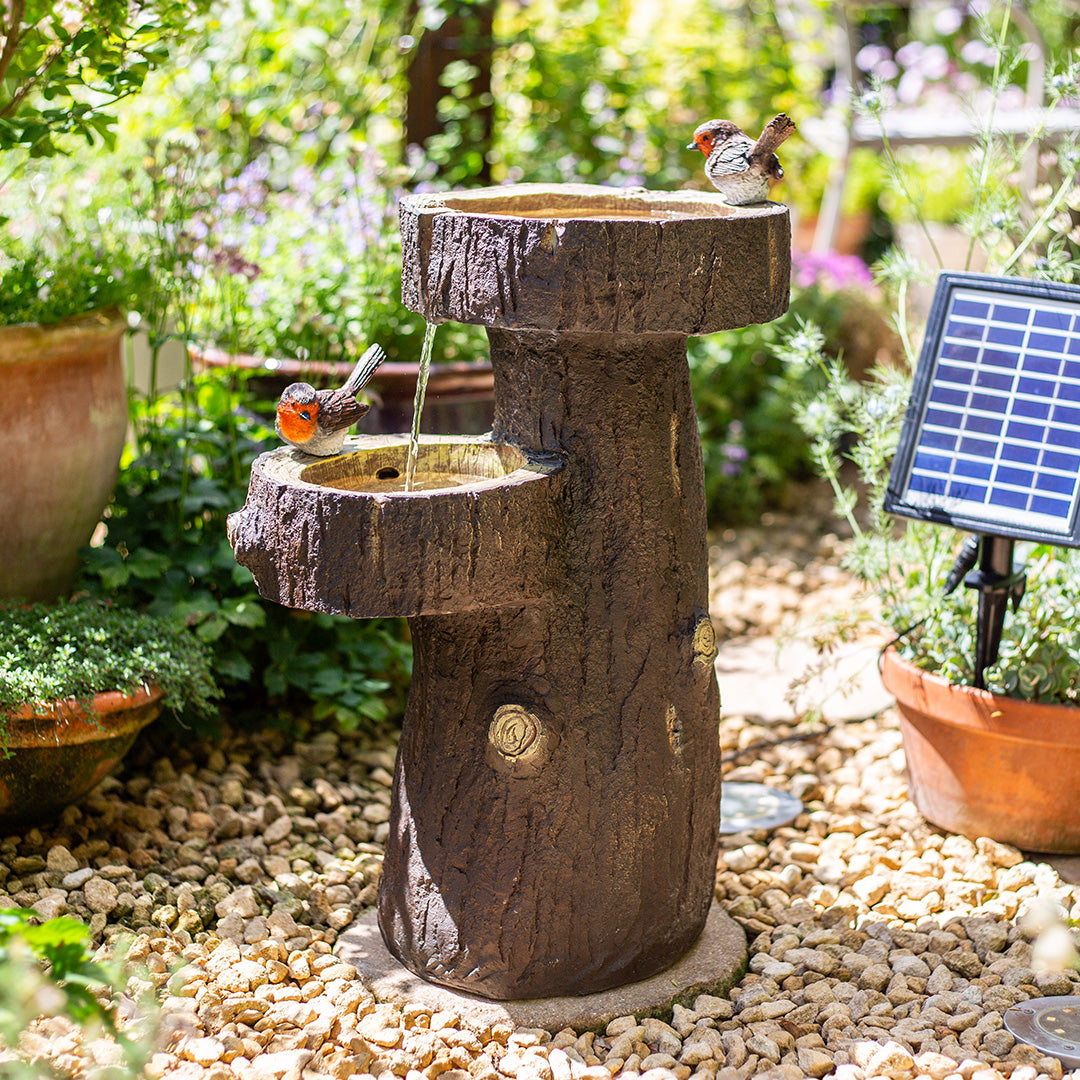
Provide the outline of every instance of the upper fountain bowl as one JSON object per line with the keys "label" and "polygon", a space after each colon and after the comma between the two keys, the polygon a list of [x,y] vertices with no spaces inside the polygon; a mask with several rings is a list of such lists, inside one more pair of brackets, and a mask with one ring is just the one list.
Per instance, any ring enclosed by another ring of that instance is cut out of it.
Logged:
{"label": "upper fountain bowl", "polygon": [[523,184],[403,198],[400,209],[403,256],[403,298],[406,305],[432,322],[455,321],[522,330],[634,333],[659,332],[702,334],[773,320],[787,310],[790,282],[790,225],[787,207],[771,202],[745,207],[729,207],[718,194],[694,191],[665,192],[586,185]]}

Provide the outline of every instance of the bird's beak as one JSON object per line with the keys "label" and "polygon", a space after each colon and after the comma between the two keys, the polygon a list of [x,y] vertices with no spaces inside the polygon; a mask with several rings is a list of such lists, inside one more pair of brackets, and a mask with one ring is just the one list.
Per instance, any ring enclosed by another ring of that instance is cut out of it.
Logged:
{"label": "bird's beak", "polygon": [[692,142],[691,143],[687,145],[686,149],[691,150],[697,149],[696,143]]}

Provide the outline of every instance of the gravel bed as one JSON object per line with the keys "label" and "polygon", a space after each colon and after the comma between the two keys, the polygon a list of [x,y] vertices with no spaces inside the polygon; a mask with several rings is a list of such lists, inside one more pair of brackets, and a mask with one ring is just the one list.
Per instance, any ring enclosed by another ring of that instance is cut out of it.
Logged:
{"label": "gravel bed", "polygon": [[[1061,1062],[1015,1040],[1003,1027],[1004,1010],[1026,998],[1080,992],[1080,973],[1038,970],[1027,911],[1051,906],[1080,919],[1080,891],[1062,880],[1051,866],[988,839],[971,841],[930,828],[907,799],[896,716],[890,711],[878,718],[819,730],[810,738],[752,751],[725,766],[725,778],[770,783],[803,798],[806,811],[789,827],[724,838],[715,893],[751,941],[749,970],[726,999],[703,995],[663,1019],[622,1016],[601,1032],[523,1030],[504,1023],[473,1032],[452,1014],[379,1003],[332,950],[338,933],[373,904],[389,812],[394,736],[375,742],[327,732],[293,745],[275,734],[179,747],[151,734],[122,769],[53,826],[0,839],[0,906],[32,906],[44,917],[70,913],[88,921],[104,953],[121,931],[135,934],[128,957],[144,966],[128,992],[154,989],[163,1004],[162,1048],[149,1063],[149,1076],[194,1080],[316,1080],[320,1078],[483,1080],[712,1080],[748,1076],[982,1080],[1061,1080]],[[116,1056],[107,1040],[84,1041],[61,1019],[39,1021],[25,1046],[73,1075],[85,1075]],[[727,715],[720,730],[728,753],[794,733]],[[812,543],[801,549],[826,563]]]}

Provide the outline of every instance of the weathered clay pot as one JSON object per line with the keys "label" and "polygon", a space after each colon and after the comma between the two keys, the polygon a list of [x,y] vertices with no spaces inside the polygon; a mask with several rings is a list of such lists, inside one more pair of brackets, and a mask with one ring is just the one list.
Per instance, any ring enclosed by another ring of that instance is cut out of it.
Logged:
{"label": "weathered clay pot", "polygon": [[120,343],[127,323],[113,314],[96,313],[50,326],[31,324],[0,328],[0,399],[7,404],[4,436],[0,443],[0,498],[6,509],[0,522],[0,596],[38,601],[56,598],[68,589],[78,564],[78,550],[88,542],[115,485],[128,417]]}
{"label": "weathered clay pot", "polygon": [[947,682],[912,665],[890,648],[883,656],[882,677],[885,687],[896,697],[899,708],[911,799],[930,822],[970,837],[985,836],[1036,852],[1080,853],[1080,709],[1029,702]]}
{"label": "weathered clay pot", "polygon": [[156,685],[129,695],[113,691],[95,695],[88,710],[73,700],[59,702],[52,709],[35,711],[26,707],[0,721],[3,728],[0,762],[0,826],[48,821],[92,789],[117,765],[142,729],[161,712],[163,693]]}

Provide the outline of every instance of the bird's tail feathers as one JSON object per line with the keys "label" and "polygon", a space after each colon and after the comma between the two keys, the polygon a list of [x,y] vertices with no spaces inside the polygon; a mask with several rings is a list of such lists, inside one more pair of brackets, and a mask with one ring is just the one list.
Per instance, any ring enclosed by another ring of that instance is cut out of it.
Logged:
{"label": "bird's tail feathers", "polygon": [[354,396],[365,386],[385,359],[386,355],[381,346],[376,343],[371,345],[358,360],[351,374],[342,388],[342,392]]}
{"label": "bird's tail feathers", "polygon": [[753,157],[763,157],[774,152],[781,144],[795,132],[797,125],[785,114],[781,113],[774,117],[765,127],[757,141],[752,152]]}

